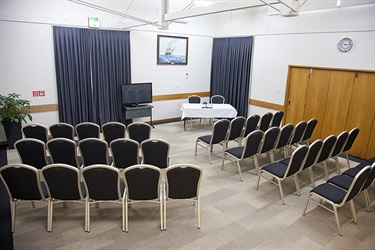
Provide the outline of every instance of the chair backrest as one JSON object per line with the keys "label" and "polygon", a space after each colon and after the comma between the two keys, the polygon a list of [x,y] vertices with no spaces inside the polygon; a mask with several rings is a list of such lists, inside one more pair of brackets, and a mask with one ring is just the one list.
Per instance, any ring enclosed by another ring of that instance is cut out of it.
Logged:
{"label": "chair backrest", "polygon": [[82,169],[82,176],[86,191],[87,196],[86,199],[103,200],[118,200],[122,202],[123,192],[120,186],[120,172],[118,168],[106,165],[98,164],[96,165],[89,166]]}
{"label": "chair backrest", "polygon": [[245,138],[245,140],[244,149],[242,155],[242,159],[244,159],[252,156],[257,154],[259,151],[262,141],[264,134],[264,132],[260,130],[256,130],[252,132]]}
{"label": "chair backrest", "polygon": [[115,122],[108,122],[102,125],[102,127],[103,138],[108,144],[109,145],[113,140],[121,138],[125,138],[126,131],[126,127],[123,123]]}
{"label": "chair backrest", "polygon": [[346,151],[350,150],[354,143],[360,131],[358,127],[355,127],[357,128],[353,128],[349,133],[349,136],[347,141],[344,147],[343,152],[348,152]]}
{"label": "chair backrest", "polygon": [[200,182],[202,174],[202,169],[197,166],[189,164],[177,164],[179,165],[174,165],[168,168],[165,173],[166,179],[166,197],[174,199],[190,199],[199,196],[199,190]]}
{"label": "chair backrest", "polygon": [[142,122],[134,122],[130,124],[129,124],[127,128],[128,130],[128,134],[130,139],[132,139],[136,141],[140,144],[143,141],[150,138],[151,136],[151,132],[152,126],[146,123]]}
{"label": "chair backrest", "polygon": [[75,167],[65,164],[51,164],[42,168],[41,175],[46,185],[47,190],[50,198],[61,200],[79,200],[83,201],[85,194],[82,193],[81,184],[81,178],[79,169]]}
{"label": "chair backrest", "polygon": [[78,139],[78,140],[82,140],[88,138],[100,138],[100,126],[94,123],[90,122],[83,122],[76,125],[75,128]]}
{"label": "chair backrest", "polygon": [[161,170],[157,167],[145,164],[138,165],[132,166],[124,170],[124,179],[127,192],[127,198],[131,200],[151,200],[160,198],[160,188],[161,174]]}
{"label": "chair backrest", "polygon": [[258,129],[263,131],[264,132],[268,130],[270,126],[273,116],[274,115],[270,112],[266,112],[268,113],[263,114],[260,119],[259,124],[259,125]]}
{"label": "chair backrest", "polygon": [[227,140],[233,140],[238,138],[241,137],[245,122],[246,122],[246,119],[244,117],[240,116],[238,116],[230,122],[230,123],[228,131],[228,135]]}
{"label": "chair backrest", "polygon": [[331,157],[338,156],[341,152],[342,154],[345,145],[348,139],[349,135],[350,134],[346,131],[344,131],[337,136],[337,140],[333,151]]}
{"label": "chair backrest", "polygon": [[334,149],[337,139],[337,137],[333,135],[329,135],[323,142],[323,144],[321,152],[319,157],[317,163],[324,161],[330,158]]}
{"label": "chair backrest", "polygon": [[192,95],[187,98],[189,103],[201,103],[201,97],[197,95]]}
{"label": "chair backrest", "polygon": [[70,165],[79,168],[80,166],[77,156],[77,147],[75,141],[69,139],[63,138],[56,138],[49,140],[46,145],[52,160],[52,163],[61,163]]}
{"label": "chair backrest", "polygon": [[318,120],[314,118],[310,119],[307,123],[306,129],[304,134],[302,140],[303,141],[309,140],[311,138],[317,124]]}
{"label": "chair backrest", "polygon": [[96,164],[101,164],[108,165],[108,143],[103,140],[95,138],[85,138],[87,139],[80,140],[78,145],[80,153],[82,157],[83,165],[85,167]]}
{"label": "chair backrest", "polygon": [[45,200],[45,196],[41,186],[38,169],[34,167],[24,164],[10,164],[0,168],[0,176],[8,192],[10,199],[14,201],[17,200]]}
{"label": "chair backrest", "polygon": [[340,205],[342,205],[347,202],[354,198],[361,190],[369,176],[372,169],[371,170],[371,166],[366,166],[357,173],[352,182],[349,188],[345,197],[341,203]]}
{"label": "chair backrest", "polygon": [[367,179],[362,187],[362,190],[364,190],[368,188],[374,181],[375,177],[375,164],[374,162],[371,166],[371,171]]}
{"label": "chair backrest", "polygon": [[221,143],[224,139],[225,141],[226,137],[230,122],[226,119],[223,119],[216,121],[213,126],[211,140],[210,144],[214,144]]}
{"label": "chair backrest", "polygon": [[293,133],[292,137],[290,141],[290,145],[292,145],[301,142],[307,126],[307,122],[305,121],[301,121],[296,125],[294,130]]}
{"label": "chair backrest", "polygon": [[15,147],[22,163],[25,164],[32,166],[38,169],[40,169],[45,166],[46,166],[48,162],[46,154],[46,150],[45,143],[42,141],[37,139],[29,138],[24,138],[26,139],[22,139],[18,140],[15,144]]}
{"label": "chair backrest", "polygon": [[170,145],[167,141],[160,139],[148,139],[144,141],[143,141],[140,146],[142,154],[142,164],[146,164],[155,166],[161,168],[167,168],[169,165],[169,159]]}
{"label": "chair backrest", "polygon": [[270,127],[275,127],[273,126],[280,127],[281,125],[281,124],[284,114],[284,112],[280,110],[280,111],[275,112],[273,115],[273,116]]}
{"label": "chair backrest", "polygon": [[110,148],[113,160],[113,165],[114,167],[124,169],[130,166],[139,164],[139,143],[136,141],[131,139],[123,138],[113,140],[110,144]]}
{"label": "chair backrest", "polygon": [[294,128],[294,126],[290,123],[283,126],[280,131],[280,136],[279,136],[277,144],[276,143],[275,149],[279,149],[284,147],[288,145],[292,135]]}
{"label": "chair backrest", "polygon": [[255,115],[250,116],[247,118],[244,132],[243,136],[245,137],[250,133],[256,130],[260,119],[260,116],[255,114]]}
{"label": "chair backrest", "polygon": [[24,135],[25,138],[32,138],[40,140],[44,142],[45,144],[48,140],[48,128],[43,125],[39,124],[29,124],[22,127],[22,131]]}
{"label": "chair backrest", "polygon": [[64,138],[72,140],[74,140],[74,127],[71,125],[67,123],[57,123],[50,126],[49,125],[49,130],[52,137],[53,138]]}
{"label": "chair backrest", "polygon": [[213,95],[212,97],[211,95],[210,102],[210,103],[215,104],[224,104],[225,102],[225,98],[221,95]]}
{"label": "chair backrest", "polygon": [[307,145],[303,145],[299,147],[294,151],[293,152],[286,171],[284,178],[295,174],[296,173],[302,170],[307,156],[308,154],[309,148]]}
{"label": "chair backrest", "polygon": [[308,168],[316,164],[319,158],[320,154],[322,150],[323,145],[323,141],[319,139],[315,141],[309,146],[309,152],[308,154],[304,165],[303,168],[304,169]]}
{"label": "chair backrest", "polygon": [[269,150],[273,150],[275,146],[280,133],[280,128],[278,127],[271,127],[265,132],[262,140],[262,144],[260,150],[259,149],[259,154],[265,153],[271,151]]}

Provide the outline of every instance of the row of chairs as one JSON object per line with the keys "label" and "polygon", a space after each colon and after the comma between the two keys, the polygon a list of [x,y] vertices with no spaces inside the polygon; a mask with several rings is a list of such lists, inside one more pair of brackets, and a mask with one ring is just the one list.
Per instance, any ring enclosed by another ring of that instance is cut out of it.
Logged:
{"label": "row of chairs", "polygon": [[[78,142],[78,151],[76,141],[64,138],[57,138],[49,140],[46,144],[38,139],[28,138],[18,140],[15,144],[15,147],[22,163],[30,165],[38,169],[40,169],[49,164],[54,163],[61,163],[70,165],[79,168],[83,166],[85,167],[96,164],[100,164],[111,165],[120,169],[124,169],[130,166],[142,163],[156,166],[160,168],[167,168],[170,164],[170,156],[169,158],[170,145],[167,141],[160,139],[152,138],[142,141],[140,145],[136,140],[125,138],[114,139],[109,145],[106,141],[96,138],[87,138]],[[109,157],[109,149],[111,153]]]}
{"label": "row of chairs", "polygon": [[[164,171],[165,183],[161,184],[163,173],[159,168],[148,164],[134,165],[121,172],[117,168],[102,164],[94,165],[81,169],[65,164],[53,164],[45,166],[41,170],[25,164],[11,164],[0,168],[0,177],[5,185],[10,198],[12,211],[12,232],[15,231],[16,206],[23,201],[42,201],[48,203],[47,222],[47,231],[52,232],[53,212],[53,207],[55,203],[68,201],[85,203],[85,231],[90,233],[90,205],[102,202],[112,202],[122,204],[122,231],[128,232],[128,209],[130,204],[138,202],[155,202],[159,204],[160,212],[160,224],[161,230],[166,230],[166,209],[168,201],[185,200],[193,201],[193,205],[197,204],[198,228],[200,228],[200,207],[199,190],[202,171],[200,167],[189,164],[181,164],[172,166]],[[121,178],[126,183],[121,182]]]}
{"label": "row of chairs", "polygon": [[29,124],[22,127],[22,131],[25,138],[31,138],[38,139],[47,144],[48,138],[48,131],[52,138],[66,138],[72,140],[74,140],[76,134],[79,141],[88,138],[100,138],[100,134],[102,130],[104,140],[109,144],[112,140],[126,137],[126,132],[127,130],[130,138],[140,143],[144,140],[150,138],[152,125],[142,122],[135,122],[130,124],[126,127],[124,124],[117,122],[107,122],[100,127],[99,125],[91,122],[83,122],[76,125],[75,127],[66,123],[57,123],[52,125],[47,128],[46,126],[39,124]]}
{"label": "row of chairs", "polygon": [[[215,104],[221,104],[225,103],[225,98],[223,96],[219,95],[214,95],[210,97],[210,103]],[[187,98],[187,99],[189,103],[202,103],[202,98],[198,95],[192,95]]]}

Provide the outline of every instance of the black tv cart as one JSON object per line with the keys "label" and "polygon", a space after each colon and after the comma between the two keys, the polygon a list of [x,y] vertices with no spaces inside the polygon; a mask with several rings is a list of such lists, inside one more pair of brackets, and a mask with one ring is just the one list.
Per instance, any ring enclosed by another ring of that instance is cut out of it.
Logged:
{"label": "black tv cart", "polygon": [[135,118],[146,117],[150,117],[150,125],[154,128],[152,120],[152,110],[153,106],[151,105],[146,105],[148,104],[144,105],[130,106],[124,106],[122,107],[125,121],[126,120],[129,120]]}

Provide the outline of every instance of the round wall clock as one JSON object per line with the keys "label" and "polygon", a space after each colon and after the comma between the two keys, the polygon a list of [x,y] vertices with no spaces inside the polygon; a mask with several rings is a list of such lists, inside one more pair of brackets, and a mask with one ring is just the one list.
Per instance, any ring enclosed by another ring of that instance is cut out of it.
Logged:
{"label": "round wall clock", "polygon": [[338,49],[343,52],[347,52],[351,49],[353,45],[353,41],[349,38],[343,38],[338,44]]}

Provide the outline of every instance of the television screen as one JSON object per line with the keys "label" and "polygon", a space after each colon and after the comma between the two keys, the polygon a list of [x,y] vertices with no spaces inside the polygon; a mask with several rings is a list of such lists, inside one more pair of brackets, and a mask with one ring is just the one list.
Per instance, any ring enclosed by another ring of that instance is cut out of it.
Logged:
{"label": "television screen", "polygon": [[151,103],[152,103],[152,84],[153,83],[150,82],[146,83],[140,83],[126,84],[122,84],[122,102],[123,106],[137,106],[138,104]]}

